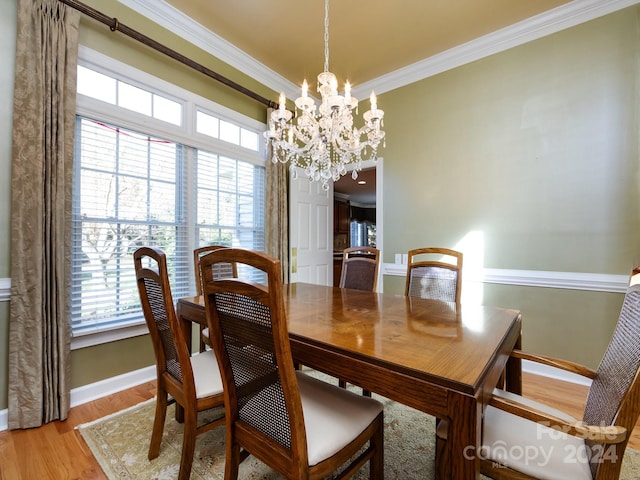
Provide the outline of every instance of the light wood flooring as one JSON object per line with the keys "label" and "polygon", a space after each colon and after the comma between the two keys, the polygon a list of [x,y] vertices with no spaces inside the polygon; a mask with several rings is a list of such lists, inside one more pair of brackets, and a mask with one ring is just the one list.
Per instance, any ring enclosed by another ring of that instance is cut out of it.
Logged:
{"label": "light wood flooring", "polygon": [[[60,480],[85,479],[106,480],[106,477],[79,434],[73,427],[94,420],[152,398],[155,392],[155,382],[149,382],[130,389],[73,408],[67,420],[63,422],[53,422],[37,429],[8,431],[0,432],[0,480],[33,480],[37,479]],[[557,407],[580,419],[587,388],[530,374],[523,374],[523,387],[525,395],[543,402],[546,397],[559,399]],[[640,423],[634,430],[629,443],[630,448],[640,449]]]}

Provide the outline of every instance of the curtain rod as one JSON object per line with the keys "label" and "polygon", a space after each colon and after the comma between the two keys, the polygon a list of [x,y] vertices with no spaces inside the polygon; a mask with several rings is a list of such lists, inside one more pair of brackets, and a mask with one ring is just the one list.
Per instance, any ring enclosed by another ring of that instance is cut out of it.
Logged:
{"label": "curtain rod", "polygon": [[61,2],[102,23],[108,26],[112,32],[119,31],[124,34],[157,51],[162,53],[179,62],[257,101],[271,108],[278,108],[277,103],[262,96],[204,66],[185,56],[152,39],[137,31],[120,23],[117,18],[110,17],[80,2],[73,0],[58,0]]}

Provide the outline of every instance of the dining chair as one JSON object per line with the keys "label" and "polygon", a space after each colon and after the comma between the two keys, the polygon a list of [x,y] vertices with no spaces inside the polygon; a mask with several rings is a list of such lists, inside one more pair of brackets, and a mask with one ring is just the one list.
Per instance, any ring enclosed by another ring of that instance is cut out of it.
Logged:
{"label": "dining chair", "polygon": [[[380,254],[379,250],[374,247],[352,247],[343,250],[343,256],[341,276],[339,287],[367,291],[376,291]],[[346,389],[346,381],[339,379],[339,386]],[[363,395],[371,397],[371,392],[363,388]]]}
{"label": "dining chair", "polygon": [[341,275],[339,286],[341,288],[348,288],[369,291],[376,291],[380,255],[380,251],[372,247],[352,247],[343,250],[343,257]]}
{"label": "dining chair", "polygon": [[[459,303],[461,295],[463,254],[461,252],[446,248],[426,247],[410,250],[409,249],[405,289],[405,296],[433,299]],[[444,260],[451,259],[451,262]]]}
{"label": "dining chair", "polygon": [[[202,282],[199,265],[200,258],[210,252],[223,248],[228,248],[227,246],[219,245],[209,245],[203,247],[195,248],[193,254],[196,291],[196,295],[201,296],[202,294]],[[213,272],[215,276],[219,278],[226,277],[238,278],[237,265],[228,263],[230,264],[220,264],[216,266],[216,270]],[[201,352],[205,351],[207,346],[211,348],[211,343],[209,337],[209,332],[206,326],[201,325],[199,335],[199,351]]]}
{"label": "dining chair", "polygon": [[159,456],[161,446],[169,394],[176,404],[176,419],[184,423],[184,433],[178,479],[183,480],[189,479],[192,466],[196,436],[202,433],[224,424],[224,414],[217,416],[207,423],[198,424],[197,414],[202,411],[224,406],[222,381],[214,353],[210,350],[190,356],[184,334],[175,311],[168,274],[166,255],[159,249],[152,247],[143,247],[136,250],[133,255],[138,289],[145,320],[152,340],[156,360],[157,382],[157,390],[155,416],[148,455],[149,461]]}
{"label": "dining chair", "polygon": [[[482,432],[482,449],[476,453],[480,459],[481,473],[494,479],[597,480],[614,480],[619,478],[622,460],[629,437],[638,419],[640,410],[640,283],[628,287],[612,338],[596,371],[572,362],[518,351],[513,352],[512,357],[531,361],[581,375],[592,380],[587,397],[582,422],[553,407],[553,398],[544,404],[498,389],[494,391],[484,414]],[[449,478],[451,461],[446,447],[447,421],[441,421],[437,428],[436,469],[438,479]]]}
{"label": "dining chair", "polygon": [[[213,252],[200,260],[202,274],[206,316],[220,367],[224,386],[226,417],[226,447],[225,480],[237,479],[241,448],[289,479],[320,479],[347,463],[343,478],[349,478],[369,461],[371,479],[383,479],[383,408],[380,402],[337,387],[295,370],[288,334],[280,261],[260,252],[232,248]],[[211,268],[217,264],[230,262],[250,266],[265,274],[265,285],[237,279],[214,279]]]}

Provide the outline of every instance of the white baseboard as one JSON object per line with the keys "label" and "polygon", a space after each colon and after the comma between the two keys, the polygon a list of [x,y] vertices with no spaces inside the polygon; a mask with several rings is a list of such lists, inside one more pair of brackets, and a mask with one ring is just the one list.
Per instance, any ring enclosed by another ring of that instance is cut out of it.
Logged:
{"label": "white baseboard", "polygon": [[[83,386],[71,390],[70,406],[74,407],[135,386],[156,379],[156,370],[155,366],[150,366]],[[8,409],[0,410],[0,431],[8,429]]]}
{"label": "white baseboard", "polygon": [[[76,388],[71,391],[71,407],[77,406],[97,399],[135,386],[148,381],[154,380],[156,376],[155,366],[148,367],[90,384]],[[589,386],[591,381],[583,377],[525,360],[522,365],[523,372],[525,372],[556,379],[571,383]],[[8,427],[8,409],[0,410],[0,431],[5,431]]]}
{"label": "white baseboard", "polygon": [[570,383],[587,386],[589,387],[592,383],[591,379],[575,374],[527,360],[523,360],[522,365],[522,371],[528,373],[538,375],[543,377],[555,379]]}

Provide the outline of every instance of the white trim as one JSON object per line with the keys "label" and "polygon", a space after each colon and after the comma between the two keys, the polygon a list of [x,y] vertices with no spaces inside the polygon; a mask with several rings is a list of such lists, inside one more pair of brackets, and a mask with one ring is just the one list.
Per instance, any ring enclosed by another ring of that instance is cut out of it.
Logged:
{"label": "white trim", "polygon": [[486,283],[508,284],[517,285],[567,289],[622,293],[626,293],[629,277],[625,275],[569,272],[537,271],[517,270],[485,269],[482,281]]}
{"label": "white trim", "polygon": [[373,89],[379,94],[402,87],[415,82],[512,48],[594,19],[638,3],[640,0],[574,0],[569,3],[453,48],[362,84],[352,90],[352,94],[357,97],[365,96]]}
{"label": "white trim", "polygon": [[[93,401],[98,399],[136,386],[156,379],[156,366],[151,366],[109,378],[70,390],[70,405],[72,408],[79,405]],[[8,430],[8,409],[0,410],[0,431]]]}
{"label": "white trim", "polygon": [[[543,37],[639,3],[640,0],[574,0],[566,4],[420,61],[357,86],[352,91],[353,96],[366,98],[372,89],[379,94],[402,87],[437,74]],[[299,95],[299,86],[281,76],[164,1],[160,0],[118,0],[123,4],[176,34],[277,92],[282,91],[291,99]]]}
{"label": "white trim", "polygon": [[0,302],[4,301],[8,301],[10,300],[11,288],[11,279],[9,278],[0,278]]}
{"label": "white trim", "polygon": [[549,378],[555,379],[569,383],[583,385],[589,387],[591,386],[592,380],[586,377],[568,372],[564,370],[541,364],[527,360],[522,360],[522,371],[528,373]]}
{"label": "white trim", "polygon": [[118,0],[123,4],[149,19],[193,44],[219,59],[227,63],[238,70],[277,92],[284,91],[289,98],[294,98],[299,95],[300,87],[259,62],[252,57],[214,33],[163,0]]}
{"label": "white trim", "polygon": [[148,334],[149,332],[146,322],[141,324],[126,326],[118,326],[112,329],[99,331],[92,331],[80,334],[76,334],[71,339],[70,349],[73,350],[111,342],[125,339]]}
{"label": "white trim", "polygon": [[86,385],[72,389],[70,399],[70,406],[73,407],[96,400],[105,396],[113,394],[156,379],[156,366],[149,366]]}
{"label": "white trim", "polygon": [[[463,281],[474,281],[488,283],[555,288],[620,293],[626,293],[629,277],[625,275],[590,273],[523,270],[495,269],[485,268],[478,277],[466,278],[463,273]],[[383,275],[406,277],[407,264],[383,263]]]}

